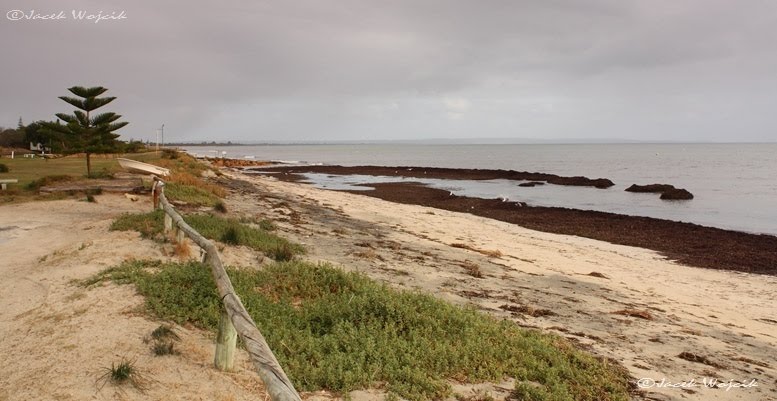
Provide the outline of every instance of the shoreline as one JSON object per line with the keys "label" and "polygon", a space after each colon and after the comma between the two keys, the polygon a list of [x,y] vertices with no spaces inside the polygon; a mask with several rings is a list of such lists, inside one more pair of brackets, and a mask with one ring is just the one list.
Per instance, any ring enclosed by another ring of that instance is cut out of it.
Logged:
{"label": "shoreline", "polygon": [[[654,218],[558,207],[528,206],[520,202],[504,202],[498,199],[485,199],[452,195],[447,191],[427,187],[417,183],[378,183],[362,185],[374,188],[370,191],[343,191],[400,203],[434,207],[445,210],[468,213],[514,224],[534,230],[558,234],[571,235],[605,241],[614,244],[632,246],[658,251],[665,256],[682,264],[698,267],[777,276],[777,236],[742,232]],[[243,171],[250,174],[269,175],[283,181],[298,182],[304,178],[299,173],[309,172],[351,175],[355,174],[452,179],[491,179],[495,178],[522,179],[533,177],[543,180],[541,173],[514,172],[503,170],[485,170],[409,167],[384,167],[368,166],[354,167],[332,166],[287,166],[270,168],[275,174],[267,174],[251,169]],[[580,176],[578,182],[597,182]]]}

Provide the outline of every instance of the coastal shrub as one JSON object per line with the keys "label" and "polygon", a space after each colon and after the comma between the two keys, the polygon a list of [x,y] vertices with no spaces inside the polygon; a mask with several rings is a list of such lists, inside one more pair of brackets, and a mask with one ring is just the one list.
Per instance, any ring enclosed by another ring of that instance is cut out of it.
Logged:
{"label": "coastal shrub", "polygon": [[[303,247],[262,229],[250,226],[237,219],[224,217],[208,214],[194,214],[183,216],[185,221],[195,230],[208,239],[219,241],[229,245],[243,245],[263,253],[278,261],[290,260],[296,255],[304,253]],[[164,213],[161,209],[152,212],[140,214],[123,214],[112,223],[110,230],[127,231],[132,230],[140,232],[144,238],[161,239],[164,227],[163,223]]]}
{"label": "coastal shrub", "polygon": [[77,178],[67,175],[48,175],[32,181],[27,184],[27,189],[32,190],[36,190],[42,187],[50,185],[59,182],[71,181]]}
{"label": "coastal shrub", "polygon": [[163,223],[164,215],[164,211],[160,210],[156,210],[152,212],[139,214],[124,213],[112,222],[109,230],[118,231],[136,231],[140,232],[143,238],[160,239],[164,229]]}
{"label": "coastal shrub", "polygon": [[226,190],[220,186],[206,181],[199,176],[186,171],[173,171],[170,176],[166,180],[167,183],[173,183],[192,186],[202,189],[220,198],[224,198],[227,194]]}
{"label": "coastal shrub", "polygon": [[151,332],[151,338],[155,340],[162,341],[170,340],[175,341],[180,341],[180,336],[169,326],[164,324],[159,326]]}
{"label": "coastal shrub", "polygon": [[0,163],[0,173],[6,173],[10,171],[10,170],[6,164]]}
{"label": "coastal shrub", "polygon": [[[261,270],[229,268],[228,272],[238,294],[296,387],[302,391],[327,390],[344,393],[352,390],[379,387],[410,400],[442,399],[451,394],[450,380],[472,382],[492,381],[500,382],[507,377],[516,378],[515,399],[546,400],[629,400],[629,377],[623,368],[579,350],[562,337],[520,328],[510,321],[496,319],[473,309],[454,306],[430,295],[396,290],[356,273],[349,273],[329,266],[293,261],[269,265]],[[208,267],[199,263],[170,263],[130,261],[101,273],[91,281],[111,280],[134,283],[139,293],[145,297],[145,308],[157,317],[216,331],[221,303]]]}
{"label": "coastal shrub", "polygon": [[234,227],[228,227],[222,234],[220,239],[223,243],[231,245],[238,245],[240,242],[240,234],[237,228],[233,226]]}
{"label": "coastal shrub", "polygon": [[183,217],[194,229],[207,238],[217,240],[232,245],[243,245],[262,252],[276,260],[283,261],[292,259],[295,255],[305,252],[302,247],[276,235],[259,228],[255,228],[241,222],[237,219],[218,216],[210,214],[194,214]]}
{"label": "coastal shrub", "polygon": [[268,219],[262,219],[260,220],[256,217],[242,217],[238,220],[242,223],[257,226],[261,229],[267,231],[273,231],[277,229],[277,225]]}
{"label": "coastal shrub", "polygon": [[202,172],[209,168],[204,164],[199,162],[193,157],[183,152],[178,152],[175,159],[156,158],[153,163],[169,169],[174,173],[180,173],[185,172],[194,176],[201,176]]}
{"label": "coastal shrub", "polygon": [[227,213],[227,208],[224,202],[220,200],[213,207],[215,211],[222,213]]}
{"label": "coastal shrub", "polygon": [[174,355],[178,355],[179,353],[175,347],[175,343],[171,341],[156,341],[152,344],[151,349],[155,356]]}
{"label": "coastal shrub", "polygon": [[115,385],[121,385],[128,383],[143,393],[147,386],[147,379],[141,374],[134,361],[123,357],[119,363],[112,363],[110,368],[104,368],[104,374],[99,377],[97,381],[98,383],[102,383],[100,387],[101,389],[108,381]]}
{"label": "coastal shrub", "polygon": [[144,338],[144,342],[151,342],[151,350],[155,356],[174,355],[180,354],[179,353],[175,346],[176,342],[180,341],[180,337],[169,325],[161,325],[151,332],[150,337]]}
{"label": "coastal shrub", "polygon": [[265,219],[263,219],[258,222],[259,227],[264,230],[267,231],[273,231],[277,229],[277,227],[272,221]]}
{"label": "coastal shrub", "polygon": [[161,157],[164,159],[178,159],[179,157],[179,153],[176,149],[163,148]]}
{"label": "coastal shrub", "polygon": [[166,183],[164,192],[166,197],[171,201],[185,202],[190,205],[197,206],[204,206],[213,207],[216,203],[220,201],[219,197],[207,190],[196,186],[177,183],[173,182]]}

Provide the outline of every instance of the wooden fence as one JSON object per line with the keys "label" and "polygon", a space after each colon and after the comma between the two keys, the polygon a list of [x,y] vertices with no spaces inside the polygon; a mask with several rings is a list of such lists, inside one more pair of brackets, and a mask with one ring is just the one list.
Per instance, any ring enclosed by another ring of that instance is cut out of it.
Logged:
{"label": "wooden fence", "polygon": [[219,325],[214,363],[219,370],[231,370],[234,365],[234,357],[237,335],[242,339],[256,370],[263,381],[267,391],[273,401],[301,401],[299,396],[236,293],[220,259],[216,246],[188,225],[167,200],[164,194],[164,182],[154,176],[153,195],[155,208],[158,207],[165,211],[165,231],[176,230],[175,240],[180,243],[189,238],[200,248],[203,261],[209,265],[223,305]]}

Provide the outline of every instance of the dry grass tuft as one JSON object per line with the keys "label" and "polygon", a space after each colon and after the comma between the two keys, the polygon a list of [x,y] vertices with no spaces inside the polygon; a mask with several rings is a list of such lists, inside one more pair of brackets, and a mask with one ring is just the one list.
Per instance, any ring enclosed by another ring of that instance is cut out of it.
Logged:
{"label": "dry grass tuft", "polygon": [[185,260],[189,259],[192,255],[192,249],[187,240],[185,240],[179,243],[176,243],[173,251],[175,256],[176,256],[181,260]]}
{"label": "dry grass tuft", "polygon": [[167,181],[167,182],[193,186],[207,191],[221,198],[227,197],[227,191],[222,187],[218,185],[207,182],[201,178],[185,171],[173,171]]}
{"label": "dry grass tuft", "polygon": [[702,335],[701,331],[694,329],[687,328],[683,328],[679,331],[686,334],[688,334],[698,336]]}
{"label": "dry grass tuft", "polygon": [[551,316],[555,316],[556,313],[548,309],[535,308],[530,306],[522,305],[512,305],[504,304],[499,307],[500,309],[505,310],[511,312],[515,314],[520,314],[535,317]]}
{"label": "dry grass tuft", "polygon": [[100,390],[109,382],[118,386],[128,383],[141,392],[145,392],[147,388],[149,380],[139,371],[135,364],[135,360],[131,360],[123,357],[119,363],[112,363],[110,368],[103,368],[104,373],[96,380]]}
{"label": "dry grass tuft", "polygon": [[720,369],[726,367],[721,364],[715,362],[704,356],[696,354],[689,352],[683,352],[678,355],[679,359],[680,358],[691,362],[700,363]]}
{"label": "dry grass tuft", "polygon": [[741,361],[750,364],[766,368],[770,368],[769,364],[764,362],[758,361],[745,357],[740,357],[736,360]]}
{"label": "dry grass tuft", "polygon": [[476,278],[483,278],[483,273],[478,265],[468,260],[466,260],[459,265],[464,268],[466,274]]}
{"label": "dry grass tuft", "polygon": [[617,314],[631,317],[635,317],[647,320],[655,320],[651,313],[645,310],[629,309],[624,309],[612,312],[610,313]]}
{"label": "dry grass tuft", "polygon": [[384,262],[384,258],[377,253],[374,249],[368,248],[366,250],[362,251],[353,251],[349,254],[360,258],[371,260],[375,260],[376,259]]}
{"label": "dry grass tuft", "polygon": [[503,256],[502,252],[498,250],[488,250],[476,248],[472,246],[466,244],[460,243],[453,243],[449,246],[456,248],[465,249],[483,254],[484,255],[493,258],[499,258]]}

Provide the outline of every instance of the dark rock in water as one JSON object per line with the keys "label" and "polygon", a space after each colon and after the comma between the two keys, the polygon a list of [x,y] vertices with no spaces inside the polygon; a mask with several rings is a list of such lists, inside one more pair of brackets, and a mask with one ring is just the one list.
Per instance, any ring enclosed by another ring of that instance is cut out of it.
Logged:
{"label": "dark rock in water", "polygon": [[611,187],[615,185],[611,180],[607,179],[600,178],[598,179],[592,180],[592,182],[595,188],[604,189]]}
{"label": "dark rock in water", "polygon": [[566,177],[555,176],[548,179],[547,182],[553,184],[559,185],[578,186],[591,186],[602,189],[611,187],[615,184],[610,180],[604,178],[592,179],[582,176]]}
{"label": "dark rock in water", "polygon": [[689,191],[682,189],[673,188],[669,190],[662,193],[659,199],[666,200],[688,200],[693,199],[693,195]]}
{"label": "dark rock in water", "polygon": [[659,184],[641,185],[633,184],[624,191],[639,193],[661,193],[660,199],[667,200],[686,200],[693,199],[693,195],[688,191],[684,189],[680,189],[668,184]]}
{"label": "dark rock in water", "polygon": [[519,187],[533,187],[539,185],[543,185],[546,183],[539,181],[529,181],[531,182],[527,182],[518,184]]}
{"label": "dark rock in water", "polygon": [[630,192],[641,193],[662,193],[676,189],[673,185],[665,184],[659,184],[641,185],[633,184],[624,191]]}

